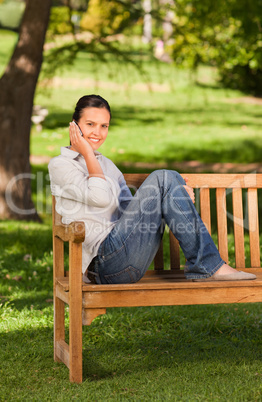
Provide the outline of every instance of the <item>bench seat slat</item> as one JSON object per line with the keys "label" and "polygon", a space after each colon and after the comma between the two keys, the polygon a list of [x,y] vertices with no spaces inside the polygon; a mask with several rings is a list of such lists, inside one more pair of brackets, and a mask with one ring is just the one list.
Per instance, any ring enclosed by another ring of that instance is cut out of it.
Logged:
{"label": "bench seat slat", "polygon": [[[262,286],[262,272],[261,268],[247,268],[242,271],[257,274],[257,280],[241,281],[225,281],[203,282],[197,282],[186,280],[183,274],[178,275],[176,271],[161,271],[157,273],[153,271],[148,271],[145,275],[139,282],[130,284],[118,284],[100,285],[89,283],[82,283],[82,291],[94,293],[99,292],[106,293],[112,290],[140,290],[144,288],[151,289],[176,289],[183,288],[190,289],[190,293],[193,289],[200,288],[207,288],[211,289],[216,288],[227,287],[231,288],[238,287],[254,287],[254,288]],[[65,292],[69,292],[69,282],[68,278],[63,277],[61,278],[57,278],[56,283]]]}
{"label": "bench seat slat", "polygon": [[202,288],[198,288],[189,294],[188,289],[178,289],[175,293],[173,289],[153,289],[151,290],[143,288],[138,292],[132,291],[128,292],[124,290],[120,291],[119,290],[115,291],[111,290],[106,296],[98,292],[92,299],[91,304],[88,297],[89,293],[85,294],[84,304],[90,309],[99,307],[104,304],[104,308],[117,307],[139,307],[146,306],[191,305],[212,304],[262,302],[262,298],[261,291],[254,292],[254,288],[240,288],[242,287],[234,288],[235,287],[228,288],[222,287],[212,289]]}
{"label": "bench seat slat", "polygon": [[255,288],[251,286],[249,287],[228,287],[222,286],[212,288],[202,287],[198,287],[193,290],[189,288],[181,288],[175,289],[171,287],[169,288],[153,288],[151,289],[144,287],[138,290],[130,289],[130,291],[123,290],[115,290],[111,289],[110,292],[104,293],[97,292],[94,294],[87,292],[84,294],[83,307],[90,309],[103,306],[104,308],[117,307],[129,307],[152,306],[185,305],[215,304],[228,303],[237,303],[260,302],[262,301],[262,295],[259,287]]}

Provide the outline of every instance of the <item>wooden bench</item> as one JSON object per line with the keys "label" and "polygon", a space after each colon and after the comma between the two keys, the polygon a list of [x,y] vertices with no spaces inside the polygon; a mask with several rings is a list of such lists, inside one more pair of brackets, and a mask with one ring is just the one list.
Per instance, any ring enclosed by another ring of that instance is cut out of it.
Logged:
{"label": "wooden bench", "polygon": [[[82,258],[82,243],[85,237],[85,227],[83,222],[74,222],[69,225],[61,224],[61,217],[55,212],[55,200],[53,196],[53,255],[54,295],[54,359],[65,363],[69,369],[71,382],[82,383],[82,325],[90,325],[93,319],[99,315],[106,313],[106,308],[113,307],[148,306],[181,305],[262,302],[262,273],[260,255],[258,193],[262,187],[262,174],[186,174],[190,186],[197,189],[201,217],[211,233],[211,210],[216,209],[217,223],[218,248],[223,259],[228,262],[228,237],[227,222],[232,221],[235,250],[235,265],[237,269],[247,270],[257,275],[257,280],[232,282],[195,282],[186,280],[180,267],[179,248],[178,243],[170,231],[170,269],[163,269],[163,249],[161,245],[154,262],[154,269],[148,271],[143,279],[136,284],[113,285],[105,285],[85,284],[82,280],[81,262]],[[126,174],[125,178],[129,186],[138,188],[146,177],[146,174]],[[249,235],[250,253],[250,267],[245,267],[244,228]],[[69,304],[69,345],[65,341],[65,322],[64,318],[65,304]],[[64,242],[69,242],[69,272],[66,273],[64,262]],[[227,200],[232,196],[232,212],[227,212]],[[216,198],[216,202],[210,202],[210,192]]]}

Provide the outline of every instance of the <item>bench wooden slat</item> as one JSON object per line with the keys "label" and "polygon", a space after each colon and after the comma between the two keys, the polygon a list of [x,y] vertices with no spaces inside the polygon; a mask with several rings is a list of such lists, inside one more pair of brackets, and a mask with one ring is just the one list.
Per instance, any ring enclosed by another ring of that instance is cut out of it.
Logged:
{"label": "bench wooden slat", "polygon": [[[173,289],[173,290],[182,288],[185,289],[208,288],[210,289],[224,287],[254,287],[254,288],[262,286],[262,268],[248,268],[243,271],[257,274],[257,280],[253,281],[225,281],[195,282],[186,279],[182,271],[179,272],[166,270],[162,271],[157,271],[151,270],[146,272],[142,279],[138,282],[130,284],[106,284],[100,285],[82,282],[82,292],[100,292],[105,293],[110,292],[111,289],[116,290],[132,291],[133,290],[138,291],[143,288],[150,289]],[[69,278],[62,277],[58,278],[56,282],[62,291],[69,292]]]}
{"label": "bench wooden slat", "polygon": [[200,193],[200,214],[203,221],[209,233],[211,234],[211,223],[210,204],[210,192],[209,188],[201,188]]}
{"label": "bench wooden slat", "polygon": [[61,361],[70,369],[70,359],[69,346],[65,341],[60,339],[60,340],[55,342],[56,344],[56,349],[58,360]]}
{"label": "bench wooden slat", "polygon": [[159,248],[154,259],[154,269],[157,270],[162,270],[164,269],[164,265],[163,248],[163,241],[161,241]]}
{"label": "bench wooden slat", "polygon": [[232,190],[233,212],[234,235],[235,251],[235,258],[236,268],[245,268],[245,258],[244,239],[243,216],[242,188],[235,188]]}
{"label": "bench wooden slat", "polygon": [[[191,173],[189,174],[184,174],[180,175],[184,178],[187,177],[188,179],[188,184],[194,188],[200,188],[204,187],[213,188],[250,188],[248,187],[257,188],[262,188],[262,174],[203,174]],[[124,175],[125,179],[132,187],[138,188],[149,174],[132,174],[128,173]]]}
{"label": "bench wooden slat", "polygon": [[261,302],[262,298],[261,292],[254,292],[254,287],[248,287],[244,288],[236,287],[227,288],[223,287],[218,287],[211,290],[207,288],[195,288],[189,295],[189,289],[179,289],[174,291],[173,289],[153,290],[142,289],[138,291],[129,291],[131,292],[117,290],[115,291],[111,290],[110,294],[106,294],[107,298],[97,292],[92,299],[90,305],[88,296],[91,294],[85,292],[86,305],[89,308],[97,308],[96,306],[104,305],[104,308],[109,308],[112,304],[112,300],[115,300],[114,307],[129,307],[152,306],[194,305],[209,304],[240,303]]}
{"label": "bench wooden slat", "polygon": [[248,189],[248,203],[249,231],[250,245],[250,249],[251,267],[260,267],[260,248],[259,231],[258,208],[258,203],[257,190],[252,188]]}
{"label": "bench wooden slat", "polygon": [[170,269],[180,271],[180,250],[179,243],[178,241],[170,230],[169,233],[169,240],[170,258]]}
{"label": "bench wooden slat", "polygon": [[130,292],[125,290],[115,290],[111,289],[107,294],[102,294],[98,292],[94,293],[94,297],[89,297],[90,293],[86,292],[84,295],[84,306],[89,306],[86,308],[95,308],[102,305],[106,308],[110,308],[114,303],[114,307],[135,307],[146,306],[191,305],[210,304],[233,303],[262,302],[262,296],[261,292],[254,292],[254,287],[250,286],[242,287],[224,287],[209,288],[202,288],[170,289],[154,289],[150,290],[142,287],[139,291],[131,290]]}
{"label": "bench wooden slat", "polygon": [[189,185],[195,188],[203,188],[201,187],[216,188],[261,188],[262,186],[262,174],[182,174],[182,177],[187,177]]}
{"label": "bench wooden slat", "polygon": [[216,197],[217,215],[217,219],[218,241],[218,248],[222,259],[226,262],[228,262],[228,250],[227,229],[227,216],[226,211],[227,213],[226,204],[226,192],[225,188],[218,188],[216,191]]}
{"label": "bench wooden slat", "polygon": [[128,173],[124,174],[124,176],[125,179],[127,184],[132,188],[136,189],[140,187],[140,186],[149,174],[133,174]]}

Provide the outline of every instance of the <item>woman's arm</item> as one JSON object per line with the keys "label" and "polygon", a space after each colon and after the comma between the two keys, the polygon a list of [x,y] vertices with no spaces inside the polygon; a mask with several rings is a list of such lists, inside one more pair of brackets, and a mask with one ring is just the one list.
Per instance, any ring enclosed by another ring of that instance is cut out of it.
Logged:
{"label": "woman's arm", "polygon": [[51,191],[53,195],[85,204],[92,207],[105,208],[111,205],[116,205],[116,198],[112,191],[113,186],[106,180],[96,177],[89,178],[88,173],[81,169],[79,163],[69,158],[64,157],[61,155],[52,159],[51,160],[48,166],[51,184]]}

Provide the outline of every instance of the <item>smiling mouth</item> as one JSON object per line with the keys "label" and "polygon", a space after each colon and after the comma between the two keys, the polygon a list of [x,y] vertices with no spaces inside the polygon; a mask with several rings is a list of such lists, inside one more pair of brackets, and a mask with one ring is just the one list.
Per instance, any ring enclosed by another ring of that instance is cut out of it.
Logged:
{"label": "smiling mouth", "polygon": [[99,139],[90,137],[88,139],[90,142],[97,143],[99,142]]}

